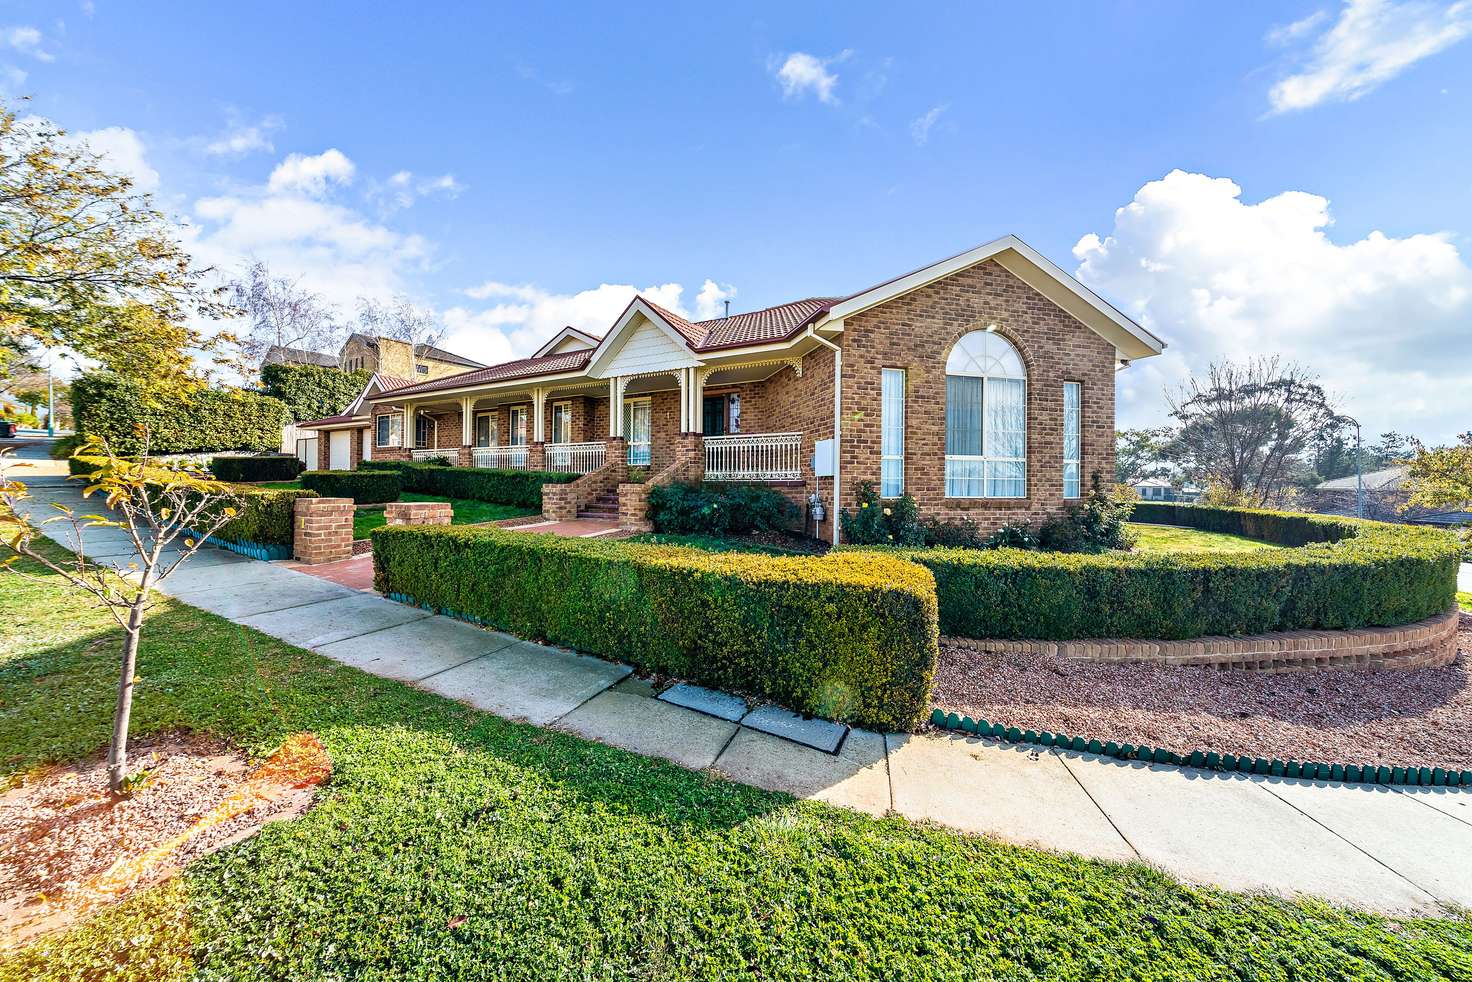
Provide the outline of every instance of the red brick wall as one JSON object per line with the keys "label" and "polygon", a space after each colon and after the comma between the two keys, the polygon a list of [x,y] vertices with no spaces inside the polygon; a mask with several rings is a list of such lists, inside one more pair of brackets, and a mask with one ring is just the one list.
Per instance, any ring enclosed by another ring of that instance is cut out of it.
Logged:
{"label": "red brick wall", "polygon": [[[906,369],[905,489],[916,498],[921,514],[953,519],[967,516],[987,529],[1014,522],[1037,522],[1063,512],[1073,503],[1062,498],[1062,410],[1064,381],[1082,382],[1082,485],[1086,494],[1092,472],[1111,482],[1114,468],[1114,347],[994,262],[986,262],[847,320],[843,340],[843,424],[841,474],[844,504],[852,509],[859,481],[880,479],[881,371],[887,367]],[[946,356],[960,336],[993,324],[1018,349],[1027,367],[1027,498],[1018,499],[951,499],[944,496]]]}

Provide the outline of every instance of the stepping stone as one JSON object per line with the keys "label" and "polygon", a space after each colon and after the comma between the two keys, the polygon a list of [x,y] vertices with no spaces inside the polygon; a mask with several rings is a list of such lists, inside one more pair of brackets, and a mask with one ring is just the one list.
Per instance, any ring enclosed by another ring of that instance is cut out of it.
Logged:
{"label": "stepping stone", "polygon": [[661,700],[732,722],[739,721],[747,713],[748,707],[744,699],[734,695],[694,685],[684,683],[673,686],[657,697]]}
{"label": "stepping stone", "polygon": [[846,725],[819,719],[807,719],[775,706],[764,706],[746,715],[741,721],[742,725],[757,731],[779,737],[832,754],[836,752],[848,729]]}

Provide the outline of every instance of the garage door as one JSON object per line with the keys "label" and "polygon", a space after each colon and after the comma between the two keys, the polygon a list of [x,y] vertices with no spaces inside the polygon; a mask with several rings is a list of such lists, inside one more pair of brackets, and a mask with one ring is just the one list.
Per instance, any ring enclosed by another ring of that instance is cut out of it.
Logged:
{"label": "garage door", "polygon": [[314,436],[310,438],[304,438],[296,440],[297,455],[307,469],[316,469],[318,465],[318,438]]}
{"label": "garage door", "polygon": [[352,432],[347,430],[330,431],[329,456],[329,468],[335,470],[347,470],[351,468],[351,446]]}

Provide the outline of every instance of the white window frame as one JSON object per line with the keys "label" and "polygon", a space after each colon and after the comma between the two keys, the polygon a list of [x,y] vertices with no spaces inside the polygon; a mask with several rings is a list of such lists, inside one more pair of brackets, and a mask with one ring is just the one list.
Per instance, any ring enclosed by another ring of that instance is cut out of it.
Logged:
{"label": "white window frame", "polygon": [[[649,396],[626,398],[623,409],[624,413],[623,427],[627,445],[627,462],[629,466],[648,466],[652,464],[652,401]],[[636,441],[633,437],[631,424],[634,409],[641,406],[648,411],[649,429],[648,438]]]}
{"label": "white window frame", "polygon": [[[572,401],[565,400],[553,403],[551,411],[551,439],[548,443],[557,444],[571,444],[572,418]],[[561,415],[563,433],[559,434],[559,415]]]}
{"label": "white window frame", "polygon": [[530,406],[515,406],[508,409],[508,446],[529,446],[529,432]]}
{"label": "white window frame", "polygon": [[[374,447],[379,448],[402,447],[403,435],[403,415],[399,412],[378,414],[375,416],[374,435]],[[379,442],[379,421],[384,419],[389,420],[387,437],[389,442]]]}
{"label": "white window frame", "polygon": [[[475,414],[472,436],[475,447],[493,447],[498,445],[498,414],[492,410],[488,412],[479,412]],[[480,428],[479,424],[482,419],[488,420],[487,437],[488,442],[480,444]]]}
{"label": "white window frame", "polygon": [[[1076,381],[1064,381],[1063,386],[1063,495],[1064,499],[1081,499],[1081,426],[1082,404],[1081,383]],[[1072,456],[1068,447],[1072,436]]]}
{"label": "white window frame", "polygon": [[[901,368],[883,368],[881,372],[881,451],[880,494],[882,498],[899,498],[905,493],[904,458],[906,371]],[[886,464],[897,464],[898,476],[892,482],[886,474]],[[897,394],[893,389],[897,385]]]}
{"label": "white window frame", "polygon": [[[943,476],[943,496],[952,500],[1024,500],[1029,494],[1027,466],[1028,436],[1028,381],[1025,362],[1016,346],[993,328],[969,332],[958,339],[948,355],[945,377],[979,378],[981,382],[981,454],[944,454],[945,472]],[[988,390],[992,381],[1021,382],[1020,395],[1022,411],[1021,455],[1004,457],[990,452],[992,448],[987,445],[991,428],[988,415],[991,404]],[[1002,342],[1016,358],[1019,374],[994,373],[986,371],[951,372],[949,363],[958,348],[972,338],[978,336]],[[987,493],[992,481],[992,464],[1021,464],[1020,494],[995,495]],[[979,480],[982,494],[951,494],[950,466],[952,462],[981,464],[980,478],[964,478],[968,481]],[[949,392],[944,410],[949,416]]]}

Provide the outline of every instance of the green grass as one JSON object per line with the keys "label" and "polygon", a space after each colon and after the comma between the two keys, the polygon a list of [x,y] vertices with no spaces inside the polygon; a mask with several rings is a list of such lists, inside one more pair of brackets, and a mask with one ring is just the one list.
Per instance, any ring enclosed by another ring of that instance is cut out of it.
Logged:
{"label": "green grass", "polygon": [[299,480],[292,481],[261,482],[250,486],[255,487],[274,489],[282,489],[301,490],[302,486]]}
{"label": "green grass", "polygon": [[[0,961],[0,978],[412,978],[1115,979],[1472,979],[1472,919],[1386,919],[1322,905],[1185,887],[1142,865],[1116,865],[1033,851],[894,818],[882,820],[756,790],[562,734],[511,723],[416,689],[359,672],[172,601],[154,610],[145,628],[134,722],[135,735],[175,726],[208,731],[263,755],[293,731],[314,730],[327,746],[335,768],[311,812],[190,865],[180,877]],[[106,742],[119,636],[107,619],[49,577],[31,582],[0,573],[0,775],[95,752]],[[1249,849],[1251,842],[1222,841],[1224,850]]]}
{"label": "green grass", "polygon": [[1457,596],[1457,601],[1460,608],[1465,611],[1472,612],[1472,592],[1458,591]]}
{"label": "green grass", "polygon": [[1136,534],[1136,551],[1168,553],[1172,552],[1205,551],[1221,553],[1240,553],[1279,548],[1275,544],[1232,534],[1202,531],[1188,528],[1137,523],[1129,523],[1130,530]]}
{"label": "green grass", "polygon": [[[447,497],[406,492],[401,494],[399,500],[407,502],[450,502],[452,506],[452,524],[475,524],[537,514],[536,509],[465,499],[452,499]],[[385,513],[382,508],[356,510],[354,517],[354,539],[366,539],[371,531],[385,524]]]}

